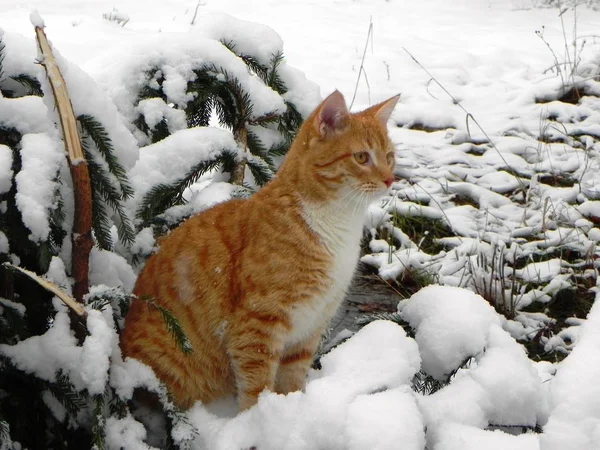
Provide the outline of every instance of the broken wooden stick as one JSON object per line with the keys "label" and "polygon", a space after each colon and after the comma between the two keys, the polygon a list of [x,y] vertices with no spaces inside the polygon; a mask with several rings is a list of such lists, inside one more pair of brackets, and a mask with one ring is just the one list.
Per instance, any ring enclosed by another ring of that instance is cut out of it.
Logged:
{"label": "broken wooden stick", "polygon": [[9,263],[4,263],[3,265],[11,270],[15,270],[27,276],[36,282],[42,287],[55,295],[77,315],[82,318],[86,318],[87,313],[82,304],[78,302],[66,293],[57,285],[41,277],[35,273],[26,269],[14,265]]}
{"label": "broken wooden stick", "polygon": [[77,123],[65,81],[57,64],[44,30],[44,23],[37,13],[32,13],[30,17],[34,27],[39,48],[43,58],[40,63],[45,69],[54,97],[59,117],[73,184],[74,198],[74,220],[72,238],[72,260],[71,275],[74,280],[73,293],[74,297],[78,302],[82,302],[84,295],[88,293],[89,261],[89,255],[93,246],[92,229],[92,198],[91,185],[88,168],[82,149]]}

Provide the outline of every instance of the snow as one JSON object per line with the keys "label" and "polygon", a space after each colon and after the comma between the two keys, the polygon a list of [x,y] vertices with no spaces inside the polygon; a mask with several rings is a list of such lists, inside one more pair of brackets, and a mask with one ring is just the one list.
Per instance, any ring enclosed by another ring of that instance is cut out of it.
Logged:
{"label": "snow", "polygon": [[[92,77],[76,65],[62,57],[59,48],[53,48],[53,52],[66,84],[73,108],[75,116],[90,115],[104,127],[108,137],[113,144],[114,152],[122,166],[126,169],[131,169],[138,158],[138,146],[132,133],[128,130],[124,119],[113,102],[107,97],[106,93]],[[44,75],[40,80],[45,95],[44,100],[50,118],[56,123],[60,123],[55,106],[51,88],[47,79]]]}
{"label": "snow", "polygon": [[597,381],[600,374],[600,354],[597,349],[600,342],[600,308],[597,300],[588,316],[588,320],[581,327],[578,342],[569,356],[560,365],[550,386],[550,415],[543,434],[540,438],[541,450],[588,450],[600,448],[600,393]]}
{"label": "snow", "polygon": [[63,370],[69,374],[74,385],[79,388],[84,388],[79,365],[81,354],[81,348],[76,345],[76,339],[70,334],[68,314],[64,311],[56,314],[51,328],[45,335],[32,337],[13,346],[0,344],[0,353],[10,358],[17,368],[28,373],[34,373],[44,380],[55,381],[57,372]]}
{"label": "snow", "polygon": [[24,222],[31,232],[30,239],[35,242],[47,239],[50,230],[50,226],[47,211],[53,207],[55,189],[57,189],[55,180],[61,165],[65,163],[66,159],[60,142],[56,138],[45,133],[30,133],[23,136],[21,143],[21,151],[22,167],[20,172],[14,177],[17,185],[16,202]]}
{"label": "snow", "polygon": [[13,161],[11,149],[7,146],[3,145],[0,145],[0,195],[9,191],[12,185],[12,175],[13,177],[12,165]]}
{"label": "snow", "polygon": [[[309,113],[322,95],[339,88],[350,101],[361,66],[354,111],[401,92],[402,96],[390,122],[390,134],[397,147],[397,180],[390,196],[371,206],[366,214],[372,239],[362,261],[375,267],[382,279],[394,279],[411,270],[424,270],[443,286],[429,286],[402,303],[399,310],[414,332],[414,340],[393,322],[374,322],[323,356],[321,371],[311,371],[306,390],[285,396],[264,392],[255,408],[238,415],[231,401],[220,405],[196,405],[185,414],[198,431],[192,449],[347,449],[430,448],[435,450],[512,448],[517,450],[590,449],[600,448],[599,337],[600,315],[596,304],[587,320],[576,321],[540,344],[572,352],[561,364],[533,363],[513,338],[533,335],[552,320],[544,314],[519,312],[513,321],[502,318],[481,297],[463,288],[473,285],[477,258],[494,256],[498,245],[505,249],[504,257],[526,261],[513,274],[520,282],[541,284],[520,297],[518,307],[549,302],[556,292],[573,286],[573,267],[562,258],[528,259],[544,251],[572,250],[589,256],[591,279],[597,276],[600,168],[599,145],[600,104],[591,96],[572,106],[557,102],[535,103],[535,99],[553,100],[561,88],[561,80],[546,71],[554,59],[534,32],[544,26],[544,37],[554,49],[563,49],[563,37],[556,10],[530,8],[541,2],[488,0],[408,2],[286,2],[266,0],[260,4],[235,0],[200,2],[188,0],[122,0],[115,11],[111,2],[7,1],[0,12],[5,48],[4,78],[24,73],[39,79],[47,95],[50,87],[40,66],[34,63],[37,53],[31,25],[45,26],[66,80],[76,114],[92,113],[106,129],[136,191],[126,208],[134,213],[146,192],[158,183],[174,183],[193,166],[228,151],[241,157],[230,132],[218,128],[186,129],[182,108],[192,95],[186,85],[205,61],[213,61],[239,78],[254,102],[253,117],[284,109],[284,100],[295,102],[303,114]],[[78,388],[100,394],[108,382],[126,400],[138,385],[161,390],[150,368],[120,355],[110,309],[88,312],[90,334],[79,348],[70,331],[65,306],[55,299],[57,314],[48,333],[1,349],[19,368],[53,381],[59,368],[67,372]],[[72,219],[69,178],[51,97],[0,98],[0,122],[22,133],[23,170],[17,175],[17,204],[34,242],[47,238],[49,230],[48,214],[56,188],[67,196],[67,223]],[[238,194],[225,177],[210,173],[202,177],[185,192],[186,205],[172,208],[164,215],[171,223]],[[94,248],[91,258],[90,283],[97,289],[132,290],[136,274],[124,257]],[[236,41],[236,50],[268,64],[274,54],[284,50],[287,58],[280,69],[289,91],[280,95],[262,85],[233,54],[216,42],[220,39]],[[442,221],[455,235],[437,240],[445,249],[433,255],[389,221],[394,214],[410,219]],[[130,415],[107,419],[107,448],[146,448],[144,427]],[[160,68],[166,100],[137,100],[145,69]],[[151,128],[165,119],[173,135],[153,145],[131,122],[141,114]],[[69,238],[45,275],[68,289]],[[411,384],[418,370],[449,383],[430,396],[412,391]],[[596,75],[599,44],[591,38],[583,49],[579,77]],[[10,189],[12,156],[8,148],[0,144],[0,195]],[[128,255],[148,255],[156,245],[148,227],[139,233]],[[581,8],[577,30],[583,35],[595,33],[600,12]],[[559,140],[566,132],[582,134],[581,145],[539,141],[539,134]],[[461,104],[457,105],[402,48],[408,49]],[[560,187],[542,178],[566,172],[575,184]],[[508,434],[511,426],[543,426],[544,433]],[[45,392],[43,399],[58,418],[65,416],[54,397]],[[369,16],[373,24],[373,38],[362,61]],[[374,230],[385,223],[392,239],[384,240]],[[7,237],[0,231],[0,254],[9,252]],[[193,437],[183,425],[177,429],[177,440]],[[4,80],[11,89],[22,89],[14,80]],[[548,118],[557,118],[565,128],[557,129]],[[28,21],[30,8],[37,8],[46,20],[34,13]],[[265,141],[277,139],[265,131]],[[13,306],[2,298],[2,308]],[[62,186],[54,182],[60,172]]]}
{"label": "snow", "polygon": [[406,389],[396,389],[369,395],[359,396],[350,406],[347,419],[348,439],[348,450],[355,450],[369,449],[378,450],[386,450],[396,447],[399,443],[403,443],[403,449],[412,450],[422,450],[425,444],[424,434],[422,430],[423,425],[421,416],[412,393]]}
{"label": "snow", "polygon": [[[154,144],[141,148],[140,157],[136,164],[128,174],[136,193],[132,204],[139,205],[144,195],[154,186],[160,183],[171,184],[177,181],[193,167],[204,161],[214,160],[226,152],[238,157],[240,151],[231,134],[225,130],[208,127],[204,128],[191,128],[178,131],[167,138]],[[136,209],[134,205],[132,209]]]}
{"label": "snow", "polygon": [[90,254],[90,285],[105,285],[113,287],[120,287],[126,292],[131,292],[135,283],[136,276],[128,262],[121,256],[113,252],[102,250],[97,248],[93,248]]}
{"label": "snow", "polygon": [[535,263],[530,263],[521,270],[515,271],[516,275],[529,282],[537,282],[535,283],[548,282],[560,274],[562,264],[560,259],[552,259],[547,261]]}
{"label": "snow", "polygon": [[124,418],[120,419],[113,417],[109,417],[106,422],[106,445],[108,449],[120,449],[124,447],[134,450],[147,450],[151,448],[146,444],[142,442],[146,437],[146,431],[143,425],[132,417],[131,414],[127,414]]}
{"label": "snow", "polygon": [[[364,448],[364,443],[370,441],[369,448],[388,449],[390,443],[402,439],[408,449],[422,449],[424,441],[423,423],[411,390],[407,385],[420,366],[416,343],[395,323],[379,320],[366,326],[348,340],[335,348],[322,359],[322,369],[311,374],[305,392],[296,392],[285,396],[265,392],[260,396],[258,405],[245,413],[232,417],[217,415],[218,404],[206,408],[197,403],[189,412],[189,417],[199,434],[193,448],[218,450],[250,447],[295,450],[321,448],[335,449]],[[390,359],[390,353],[398,356]]]}
{"label": "snow", "polygon": [[489,304],[476,294],[457,288],[437,286],[428,286],[417,293],[404,305],[400,305],[402,317],[407,320],[411,327],[417,330],[415,337],[420,349],[423,360],[423,369],[437,379],[444,379],[464,362],[466,358],[477,355],[484,351],[487,343],[489,330],[492,325],[500,326],[500,319]]}
{"label": "snow", "polygon": [[540,447],[537,436],[533,434],[526,434],[515,436],[498,430],[492,431],[481,430],[474,427],[457,424],[448,424],[440,430],[439,437],[439,442],[435,447],[436,450],[478,450],[482,449],[491,450],[539,450]]}
{"label": "snow", "polygon": [[117,336],[113,329],[105,319],[100,311],[92,310],[88,312],[87,321],[87,329],[90,334],[85,340],[82,347],[82,355],[81,362],[82,370],[81,374],[83,382],[85,383],[90,394],[94,395],[103,393],[108,380],[108,373],[113,345],[117,342]]}
{"label": "snow", "polygon": [[283,41],[279,35],[271,28],[263,24],[246,21],[238,19],[230,15],[218,12],[208,12],[199,16],[193,26],[192,33],[219,41],[232,42],[236,44],[234,50],[237,53],[254,56],[263,66],[269,66],[273,56],[283,52]]}
{"label": "snow", "polygon": [[30,13],[30,20],[32,25],[37,28],[44,28],[45,26],[44,22],[42,18],[39,13],[35,10]]}
{"label": "snow", "polygon": [[0,304],[3,308],[6,307],[10,308],[16,311],[20,316],[24,316],[26,310],[25,306],[21,303],[14,302],[7,299],[1,298],[0,299]]}
{"label": "snow", "polygon": [[[133,39],[129,45],[116,48],[109,54],[90,65],[90,70],[97,73],[97,78],[119,109],[131,123],[135,121],[140,110],[135,101],[146,81],[144,73],[152,73],[153,69],[158,69],[157,74],[164,76],[163,89],[168,101],[182,109],[194,94],[187,92],[187,82],[196,79],[195,71],[215,65],[215,71],[222,70],[239,80],[241,87],[248,93],[253,104],[250,118],[254,119],[269,113],[280,113],[285,110],[282,98],[274,91],[266,86],[256,77],[250,74],[244,62],[233,54],[217,41],[200,37],[191,39],[185,34],[177,33],[165,33],[155,36],[140,36],[137,40]],[[137,131],[136,136],[140,142],[147,143],[145,137]],[[148,110],[148,104],[141,107]]]}

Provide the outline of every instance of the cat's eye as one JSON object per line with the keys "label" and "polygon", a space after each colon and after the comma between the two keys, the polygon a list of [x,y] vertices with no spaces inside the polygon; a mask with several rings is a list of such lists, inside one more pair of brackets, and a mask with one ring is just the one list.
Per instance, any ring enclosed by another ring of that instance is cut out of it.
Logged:
{"label": "cat's eye", "polygon": [[357,152],[359,153],[354,153],[354,157],[356,161],[360,164],[365,164],[369,162],[370,158],[368,152]]}
{"label": "cat's eye", "polygon": [[395,156],[393,152],[391,152],[387,154],[386,157],[387,164],[391,166],[395,161]]}

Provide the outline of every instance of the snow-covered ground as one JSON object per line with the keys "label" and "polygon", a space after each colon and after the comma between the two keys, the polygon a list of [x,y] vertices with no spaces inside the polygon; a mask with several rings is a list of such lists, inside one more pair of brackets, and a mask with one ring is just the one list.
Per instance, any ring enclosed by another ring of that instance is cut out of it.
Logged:
{"label": "snow-covered ground", "polygon": [[[375,237],[364,261],[376,267],[383,278],[396,278],[409,269],[429,270],[444,287],[429,286],[398,306],[402,318],[410,324],[414,338],[393,322],[375,321],[322,358],[322,370],[312,372],[305,392],[281,396],[266,392],[253,409],[235,416],[229,403],[192,407],[177,437],[200,449],[424,449],[557,449],[590,450],[600,448],[600,397],[596,381],[600,376],[600,312],[595,304],[586,322],[567,333],[575,348],[562,363],[532,362],[514,339],[536,330],[536,315],[523,315],[507,322],[485,300],[462,287],[479,274],[476,261],[502,251],[507,259],[526,256],[550,248],[567,249],[589,255],[591,276],[597,271],[600,169],[597,140],[600,135],[600,102],[592,96],[575,105],[558,102],[536,103],[535,99],[555,100],[563,84],[559,75],[546,71],[555,61],[545,41],[563,60],[566,42],[557,9],[533,8],[535,0],[322,1],[160,0],[85,1],[77,0],[1,1],[0,29],[24,36],[34,46],[29,13],[36,8],[44,19],[50,40],[64,58],[83,70],[65,75],[85,81],[85,71],[118,107],[133,79],[116,81],[110,68],[122,63],[127,52],[148,52],[153,42],[184,44],[208,38],[235,38],[240,26],[250,33],[254,28],[223,15],[267,25],[282,38],[287,62],[320,86],[322,96],[337,88],[351,100],[357,85],[354,110],[401,93],[401,99],[390,121],[390,133],[397,146],[398,176],[393,195],[371,208],[369,220],[373,229],[395,213],[440,220],[453,231],[444,251],[429,255],[399,229],[392,229],[393,242]],[[0,348],[24,369],[51,380],[58,366],[69,372],[72,380],[96,393],[104,386],[109,355],[113,361],[109,382],[124,395],[136,384],[155,386],[151,374],[132,362],[121,362],[114,331],[103,326],[101,313],[89,314],[87,347],[77,350],[66,325],[66,312],[59,305],[53,333],[27,343],[28,350]],[[530,261],[513,274],[524,283],[540,283],[540,287],[518,297],[521,306],[548,299],[567,284],[574,268],[559,257],[539,262]],[[597,74],[600,46],[595,37],[600,11],[579,7],[576,36],[587,36],[578,73],[582,80]],[[121,262],[98,250],[92,258],[92,284],[131,287],[133,272],[108,267]],[[145,431],[131,416],[107,422],[107,443],[110,448],[136,448]],[[151,150],[135,165],[139,153],[131,137],[120,138],[130,143],[120,156],[138,189],[147,189],[144,167],[154,168]],[[23,204],[44,198],[44,186],[27,182],[53,165],[31,159],[30,176],[22,175]],[[452,376],[452,382],[429,396],[410,389],[420,369],[439,381]],[[100,105],[102,95],[93,90],[75,95],[75,108],[109,111],[115,106]],[[43,238],[48,226],[34,204],[26,223],[37,238]],[[49,142],[31,136],[23,145],[25,151],[52,153]],[[252,43],[264,42],[263,53],[268,56],[275,33],[258,27]],[[543,176],[566,174],[576,182],[563,188],[540,181]],[[14,120],[29,133],[51,132],[30,118],[22,121]],[[569,45],[574,22],[571,12],[562,15]],[[264,94],[265,112],[279,100]],[[11,175],[0,166],[0,190]],[[230,195],[225,187],[214,184],[219,199]],[[65,279],[64,267],[52,268],[57,279]],[[304,109],[315,104],[316,98],[306,93]],[[55,348],[62,349],[58,359],[45,360],[42,356],[56,353]],[[589,92],[600,92],[592,81],[583,81]],[[547,345],[568,346],[561,336]],[[151,175],[158,180],[168,176],[164,172]],[[537,424],[543,428],[543,434],[532,433]],[[0,152],[0,164],[4,165],[7,153]],[[127,134],[115,124],[115,133]],[[203,206],[215,200],[203,197]],[[199,137],[201,130],[187,133]]]}

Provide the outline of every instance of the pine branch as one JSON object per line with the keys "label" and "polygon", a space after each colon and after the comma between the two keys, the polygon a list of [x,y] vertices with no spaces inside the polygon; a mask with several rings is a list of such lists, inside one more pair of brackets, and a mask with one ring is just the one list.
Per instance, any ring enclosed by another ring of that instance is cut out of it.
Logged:
{"label": "pine branch", "polygon": [[265,83],[275,91],[281,95],[286,93],[288,89],[285,84],[281,78],[278,70],[279,66],[283,61],[284,57],[282,52],[278,52],[277,54],[274,54],[271,60],[271,67],[270,67],[266,78]]}
{"label": "pine branch", "polygon": [[270,150],[267,150],[263,143],[257,135],[249,129],[247,132],[247,146],[250,151],[250,153],[259,157],[266,163],[272,172],[276,172],[276,168],[273,160],[270,155]]}
{"label": "pine branch", "polygon": [[188,128],[204,126],[208,126],[209,125],[213,107],[213,99],[205,96],[201,96],[196,92],[195,98],[186,105],[185,111]]}
{"label": "pine branch", "polygon": [[256,74],[262,81],[266,83],[267,78],[269,69],[260,63],[258,59],[254,56],[242,53],[236,51],[236,47],[235,43],[231,40],[227,41],[223,40],[220,40],[221,44],[225,46],[229,50],[241,59],[242,59],[252,73]]}
{"label": "pine branch", "polygon": [[0,417],[0,447],[4,448],[4,446],[8,447],[12,442],[10,434],[10,427],[8,422],[1,416]]}
{"label": "pine branch", "polygon": [[118,180],[122,195],[120,199],[126,200],[132,197],[134,192],[127,177],[127,172],[118,160],[114,153],[114,148],[106,130],[103,125],[90,115],[79,115],[77,119],[83,131],[83,137],[89,136],[92,140],[100,153],[104,158],[108,166],[110,171]]}
{"label": "pine branch", "polygon": [[43,382],[43,387],[51,392],[58,401],[64,406],[66,410],[71,416],[75,417],[81,410],[87,406],[87,396],[82,392],[76,391],[69,378],[64,372],[60,371],[57,374],[55,382]]}
{"label": "pine branch", "polygon": [[138,298],[146,303],[149,309],[156,311],[160,314],[167,330],[171,335],[177,346],[183,353],[187,355],[193,352],[191,344],[182,328],[178,319],[166,308],[158,304],[154,299],[144,296]]}
{"label": "pine branch", "polygon": [[94,406],[93,413],[92,438],[93,450],[105,450],[105,430],[106,420],[104,413],[105,400],[103,394],[98,394],[93,397]]}
{"label": "pine branch", "polygon": [[448,384],[446,383],[435,379],[421,370],[414,376],[411,384],[414,391],[423,395],[429,395],[433,394],[443,388]]}
{"label": "pine branch", "polygon": [[[158,67],[154,67],[156,68],[151,69],[146,72],[145,77],[147,81],[142,88],[138,94],[136,105],[142,100],[147,99],[156,98],[160,98],[167,103],[168,103],[167,97],[162,88],[163,83],[165,79],[161,71]],[[151,80],[154,80],[157,84],[159,86],[158,89],[150,86]]]}
{"label": "pine branch", "polygon": [[377,313],[359,316],[356,320],[356,324],[362,327],[372,322],[380,320],[384,320],[391,321],[401,326],[406,329],[410,330],[408,322],[402,319],[401,313],[388,313],[385,312],[381,313]]}
{"label": "pine branch", "polygon": [[108,306],[111,305],[111,299],[104,297],[94,297],[91,301],[88,297],[88,303],[87,303],[89,307],[95,310],[102,311]]}
{"label": "pine branch", "polygon": [[49,214],[49,224],[50,230],[48,242],[49,242],[53,255],[58,255],[59,251],[62,246],[64,238],[66,237],[67,233],[63,228],[63,224],[66,217],[64,209],[64,204],[60,190],[60,186],[62,183],[59,170],[54,180],[55,186],[55,190],[53,196],[53,206]]}
{"label": "pine branch", "polygon": [[290,144],[285,141],[278,144],[273,145],[268,151],[269,155],[276,156],[284,156],[287,152],[288,151],[290,146],[288,145]]}
{"label": "pine branch", "polygon": [[113,250],[113,245],[111,231],[112,222],[110,220],[104,204],[102,196],[99,194],[98,190],[94,188],[95,184],[94,178],[92,175],[92,186],[93,190],[92,195],[93,200],[92,209],[93,213],[92,222],[94,233],[98,247],[105,250]]}
{"label": "pine branch", "polygon": [[[0,305],[2,308],[2,315],[0,315],[0,343],[11,345],[13,345],[20,341],[23,337],[29,335],[29,331],[27,322],[24,317],[24,314],[11,304],[5,302],[1,302]],[[11,273],[7,271],[4,273],[8,274]]]}
{"label": "pine branch", "polygon": [[251,118],[253,107],[249,93],[245,92],[239,81],[235,78],[230,76],[228,72],[224,69],[217,69],[217,74],[220,77],[215,77],[212,91],[217,99],[215,102],[215,108],[221,124],[228,127],[235,132],[244,128]]}
{"label": "pine branch", "polygon": [[119,328],[120,324],[120,321],[125,318],[129,307],[131,296],[127,294],[118,288],[113,288],[105,290],[98,293],[90,294],[85,298],[86,305],[95,310],[103,311],[109,304],[112,308],[114,322]]}
{"label": "pine branch", "polygon": [[247,166],[250,170],[253,176],[255,181],[259,186],[263,186],[271,180],[274,174],[274,173],[269,166],[263,159],[256,155],[253,155],[246,160]]}
{"label": "pine branch", "polygon": [[221,154],[212,160],[206,160],[199,163],[190,170],[184,177],[169,185],[162,183],[153,187],[148,193],[146,193],[137,212],[137,217],[142,219],[144,227],[152,221],[154,217],[162,213],[169,208],[173,206],[184,202],[183,195],[184,191],[201,176],[208,171],[218,168],[219,166],[228,167],[235,163],[235,153],[227,149],[223,149]]}
{"label": "pine branch", "polygon": [[135,241],[135,233],[132,225],[123,205],[123,198],[112,182],[109,172],[107,172],[104,166],[99,163],[88,149],[86,140],[83,140],[84,150],[88,165],[90,178],[92,189],[93,228],[101,248],[108,249],[112,249],[112,240],[110,237],[110,221],[106,212],[101,203],[102,200],[113,209],[117,214],[119,218],[117,225],[119,238],[124,245],[129,246]]}
{"label": "pine branch", "polygon": [[23,86],[28,89],[28,95],[40,96],[40,97],[44,96],[40,82],[36,79],[26,74],[20,74],[15,76],[11,76],[10,78],[19,83]]}
{"label": "pine branch", "polygon": [[294,139],[297,131],[302,124],[303,120],[302,116],[297,109],[294,104],[286,101],[286,112],[282,116],[278,126],[278,131],[282,134],[284,138],[287,142],[289,147]]}
{"label": "pine branch", "polygon": [[4,56],[5,45],[2,40],[3,35],[0,35],[0,83],[2,83],[4,77],[3,62],[4,64],[5,54]]}

